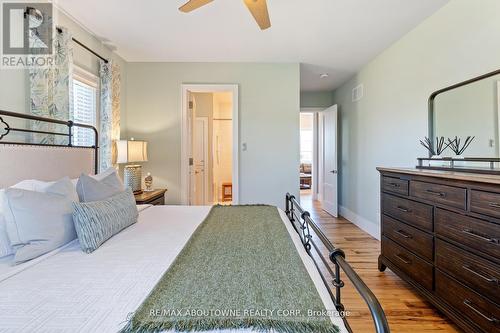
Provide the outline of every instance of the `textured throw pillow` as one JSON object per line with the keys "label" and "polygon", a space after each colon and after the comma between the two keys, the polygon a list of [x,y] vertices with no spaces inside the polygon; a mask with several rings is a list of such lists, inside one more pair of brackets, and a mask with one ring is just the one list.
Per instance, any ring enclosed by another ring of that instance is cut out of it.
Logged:
{"label": "textured throw pillow", "polygon": [[76,190],[78,194],[79,198],[81,202],[90,202],[103,200],[113,196],[119,193],[124,191],[124,187],[115,171],[104,177],[96,179],[94,177],[83,174],[80,177],[77,183]]}
{"label": "textured throw pillow", "polygon": [[73,203],[74,212],[73,219],[82,250],[87,253],[91,253],[100,247],[107,240],[127,227],[137,222],[138,216],[138,212],[134,196],[130,188],[127,190],[103,201]]}
{"label": "textured throw pillow", "polygon": [[72,218],[72,200],[68,195],[68,191],[72,186],[69,179],[64,179],[55,183],[47,189],[45,193],[12,188],[6,189],[4,211],[8,236],[15,253],[14,262],[18,263],[28,261],[51,251],[77,238]]}

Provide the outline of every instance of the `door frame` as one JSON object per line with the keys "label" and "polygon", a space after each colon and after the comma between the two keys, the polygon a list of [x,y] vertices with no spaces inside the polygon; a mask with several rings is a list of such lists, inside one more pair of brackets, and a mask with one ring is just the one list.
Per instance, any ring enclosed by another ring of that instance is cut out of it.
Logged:
{"label": "door frame", "polygon": [[209,200],[208,186],[209,178],[209,172],[207,171],[208,161],[209,139],[209,118],[204,116],[201,117],[196,117],[195,116],[194,121],[202,121],[205,133],[204,138],[203,136],[204,144],[204,157],[203,155],[205,167],[203,182],[204,189],[203,193],[204,199],[205,204],[209,203],[213,200]]}
{"label": "door frame", "polygon": [[313,119],[313,154],[312,177],[312,200],[316,201],[321,199],[321,189],[319,185],[320,176],[319,161],[319,113],[329,108],[330,107],[304,107],[299,109],[301,113],[312,113],[314,118]]}
{"label": "door frame", "polygon": [[232,115],[232,133],[233,141],[232,164],[232,176],[233,198],[233,204],[239,204],[239,86],[236,84],[181,84],[181,173],[181,202],[185,205],[189,205],[189,169],[188,156],[189,152],[188,145],[189,141],[188,118],[188,93],[203,93],[226,92],[231,92],[233,96]]}

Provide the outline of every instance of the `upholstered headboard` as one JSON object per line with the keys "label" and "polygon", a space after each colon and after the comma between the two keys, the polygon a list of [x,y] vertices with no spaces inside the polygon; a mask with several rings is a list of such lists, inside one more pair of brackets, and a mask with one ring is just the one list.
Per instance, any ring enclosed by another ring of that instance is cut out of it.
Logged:
{"label": "upholstered headboard", "polygon": [[[72,145],[74,127],[81,127],[93,131],[96,144],[98,140],[97,130],[93,126],[77,124],[70,121],[63,121],[23,114],[14,113],[0,110],[0,188],[11,186],[23,180],[32,179],[51,181],[65,177],[78,178],[82,173],[93,174],[97,172],[97,166],[98,150],[97,146],[87,147],[77,147]],[[55,137],[62,136],[67,138],[67,145],[61,144],[32,144],[25,141],[21,142],[13,142],[9,135],[15,133],[22,133],[51,136]],[[52,132],[33,129],[37,127],[19,128],[9,125],[9,122],[15,124],[19,123],[19,119],[29,121],[43,122],[67,126],[68,132]]]}
{"label": "upholstered headboard", "polygon": [[80,148],[40,146],[0,144],[0,188],[11,186],[23,180],[30,179],[34,179],[48,181],[56,180],[67,176],[71,178],[78,178],[82,173],[89,174],[94,174],[95,161],[94,149],[90,148]]}

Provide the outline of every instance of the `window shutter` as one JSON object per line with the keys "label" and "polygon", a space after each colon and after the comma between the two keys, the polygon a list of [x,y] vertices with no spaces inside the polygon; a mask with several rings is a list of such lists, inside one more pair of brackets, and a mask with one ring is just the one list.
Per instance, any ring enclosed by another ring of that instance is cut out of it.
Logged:
{"label": "window shutter", "polygon": [[[74,122],[77,123],[96,126],[96,97],[97,93],[96,88],[80,81],[76,79],[73,82],[74,113]],[[73,146],[94,146],[94,135],[93,131],[84,128],[74,127],[73,130]]]}

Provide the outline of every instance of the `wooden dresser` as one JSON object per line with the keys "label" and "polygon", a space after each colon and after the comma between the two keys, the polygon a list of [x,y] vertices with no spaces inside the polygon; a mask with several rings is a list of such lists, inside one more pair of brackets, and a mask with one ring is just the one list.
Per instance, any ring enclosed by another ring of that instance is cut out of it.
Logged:
{"label": "wooden dresser", "polygon": [[382,243],[378,269],[383,272],[387,267],[413,286],[434,305],[466,332],[500,332],[500,176],[472,174],[429,170],[378,168],[381,175],[381,237]]}

